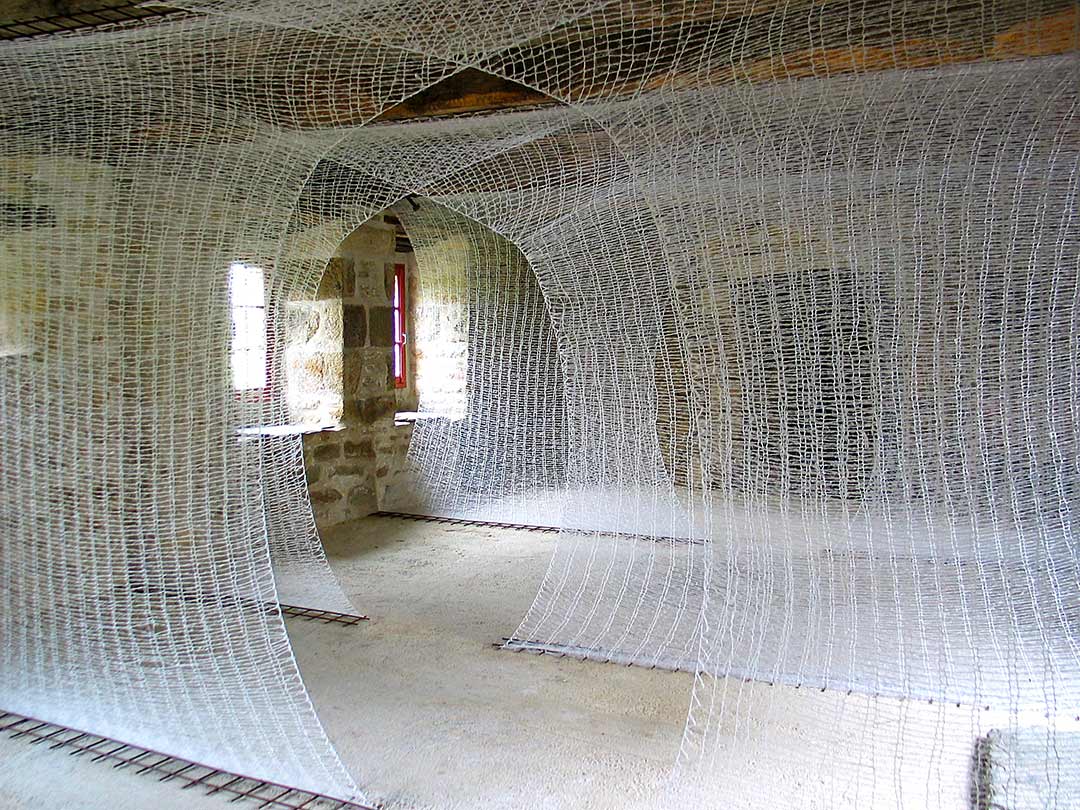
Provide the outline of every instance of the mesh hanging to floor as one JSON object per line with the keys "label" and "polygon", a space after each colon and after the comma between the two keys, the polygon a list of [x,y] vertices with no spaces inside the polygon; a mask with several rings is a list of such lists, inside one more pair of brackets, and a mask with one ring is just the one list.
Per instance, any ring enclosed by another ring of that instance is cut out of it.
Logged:
{"label": "mesh hanging to floor", "polygon": [[[425,340],[447,350],[457,384],[427,389],[432,418],[414,433],[414,509],[560,525],[560,544],[518,642],[595,658],[697,672],[679,773],[688,801],[713,806],[959,807],[1002,800],[1066,807],[1080,693],[1077,539],[1080,286],[1079,15],[1075,4],[797,3],[400,4],[342,9],[326,4],[250,0],[201,4],[190,18],[149,27],[1,46],[0,179],[0,450],[0,705],[264,778],[346,795],[355,792],[307,701],[274,601],[347,609],[313,531],[297,438],[242,430],[289,423],[278,344],[258,394],[237,396],[230,377],[230,266],[256,268],[264,275],[266,317],[282,335],[290,328],[287,302],[313,297],[326,258],[354,227],[409,194],[420,204],[400,209],[417,249]],[[564,106],[455,121],[371,124],[380,111],[469,65],[546,92]]]}

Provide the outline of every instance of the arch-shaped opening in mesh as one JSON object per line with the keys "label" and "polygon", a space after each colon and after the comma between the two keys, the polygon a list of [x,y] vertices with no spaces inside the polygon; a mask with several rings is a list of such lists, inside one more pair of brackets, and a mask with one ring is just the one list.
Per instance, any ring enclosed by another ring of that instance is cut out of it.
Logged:
{"label": "arch-shaped opening in mesh", "polygon": [[[727,798],[744,802],[781,767],[770,802],[794,804],[815,767],[827,774],[821,803],[949,803],[975,739],[1032,728],[1048,742],[1036,769],[1007,749],[1008,766],[1032,776],[1053,804],[1077,699],[1076,403],[1076,5],[1000,2],[942,10],[919,2],[748,7],[533,4],[524,15],[486,3],[466,3],[451,14],[469,25],[432,25],[441,4],[340,10],[273,0],[246,0],[152,27],[4,46],[0,54],[5,140],[0,186],[16,207],[2,234],[5,331],[18,331],[0,366],[4,461],[0,686],[6,706],[277,780],[353,792],[308,703],[279,617],[263,608],[292,566],[304,591],[339,599],[310,529],[296,441],[239,441],[238,427],[283,422],[282,403],[237,401],[229,381],[227,267],[241,259],[267,269],[273,294],[284,300],[313,283],[343,201],[366,218],[410,190],[487,225],[516,244],[535,272],[558,343],[568,434],[562,544],[518,638],[600,659],[686,667],[698,675],[684,750],[701,772],[731,775]],[[572,108],[462,121],[367,127],[382,110],[469,64],[572,102]],[[813,745],[771,736],[772,720],[795,705],[826,727]],[[826,689],[823,698],[761,696],[759,683]],[[937,701],[917,721],[900,698]]]}

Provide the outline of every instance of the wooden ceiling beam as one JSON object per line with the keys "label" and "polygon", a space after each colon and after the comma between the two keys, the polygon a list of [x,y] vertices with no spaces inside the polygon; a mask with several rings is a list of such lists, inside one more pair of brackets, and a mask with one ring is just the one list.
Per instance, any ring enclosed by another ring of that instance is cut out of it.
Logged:
{"label": "wooden ceiling beam", "polygon": [[517,83],[474,68],[466,68],[388,109],[374,120],[381,122],[403,121],[412,119],[445,117],[556,104],[561,103],[550,96]]}

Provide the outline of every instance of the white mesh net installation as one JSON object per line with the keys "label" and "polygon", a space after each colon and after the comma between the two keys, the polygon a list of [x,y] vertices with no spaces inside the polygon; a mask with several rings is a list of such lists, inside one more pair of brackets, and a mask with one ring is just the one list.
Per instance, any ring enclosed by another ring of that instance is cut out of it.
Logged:
{"label": "white mesh net installation", "polygon": [[[312,297],[332,249],[370,216],[415,194],[420,205],[396,207],[416,249],[421,289],[416,329],[433,349],[411,451],[413,487],[400,509],[560,527],[559,547],[513,644],[697,673],[676,780],[682,790],[720,774],[722,789],[686,800],[721,807],[990,807],[990,801],[1051,807],[1075,805],[1080,705],[1080,540],[1071,516],[1080,502],[1080,9],[1072,2],[500,2],[220,0],[158,24],[0,45],[0,706],[239,772],[347,798],[361,795],[321,728],[293,658],[276,602],[352,611],[327,565],[311,515],[298,436],[244,430],[290,423],[278,343],[258,396],[238,396],[231,379],[230,266],[256,267],[265,275],[264,317],[286,334],[289,302]],[[385,123],[379,113],[468,66],[521,83],[560,103],[539,109],[457,119]]]}

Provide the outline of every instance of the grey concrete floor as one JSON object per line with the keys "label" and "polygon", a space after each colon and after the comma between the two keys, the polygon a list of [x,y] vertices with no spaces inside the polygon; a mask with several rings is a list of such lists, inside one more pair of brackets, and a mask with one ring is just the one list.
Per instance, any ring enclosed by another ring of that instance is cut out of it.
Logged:
{"label": "grey concrete floor", "polygon": [[498,650],[492,643],[513,633],[536,592],[553,549],[554,536],[527,532],[374,518],[326,531],[324,540],[331,562],[357,608],[374,617],[362,629],[290,623],[295,650],[319,713],[344,760],[371,798],[394,808],[450,808],[454,810],[656,810],[673,808],[883,810],[897,807],[966,810],[972,734],[972,709],[735,681],[743,726],[731,711],[720,713],[716,729],[725,753],[702,769],[700,782],[678,781],[678,794],[668,790],[691,699],[692,675]]}
{"label": "grey concrete floor", "polygon": [[512,634],[536,592],[552,551],[553,537],[543,534],[465,526],[458,527],[382,518],[363,521],[325,533],[324,540],[334,568],[356,606],[373,619],[361,628],[290,624],[298,660],[321,717],[346,762],[372,798],[405,807],[472,808],[579,807],[625,808],[647,797],[670,770],[678,750],[692,686],[690,675],[497,650],[492,643]]}
{"label": "grey concrete floor", "polygon": [[[288,626],[303,675],[328,733],[368,796],[394,810],[497,810],[577,808],[596,810],[719,807],[879,810],[899,806],[965,808],[970,751],[971,711],[909,703],[891,722],[873,699],[746,684],[738,694],[755,729],[719,729],[737,743],[694,792],[675,799],[664,789],[680,744],[692,687],[691,675],[497,650],[492,643],[513,632],[536,592],[552,550],[553,536],[526,532],[373,518],[327,530],[324,540],[334,568],[355,606],[372,620],[354,628],[289,619]],[[237,805],[44,748],[0,737],[0,810],[199,810]],[[922,722],[934,734],[931,747],[909,746],[902,769],[895,757],[897,739]],[[876,775],[869,789],[835,763],[868,764]],[[953,728],[957,745],[945,745]]]}
{"label": "grey concrete floor", "polygon": [[[372,620],[354,628],[290,619],[287,623],[303,675],[332,741],[370,798],[396,808],[631,807],[646,801],[667,774],[678,749],[691,689],[691,676],[498,650],[492,644],[513,632],[531,602],[552,552],[551,535],[374,518],[329,529],[323,537],[334,568],[354,604]],[[0,810],[197,810],[240,806],[103,764],[0,736]]]}

